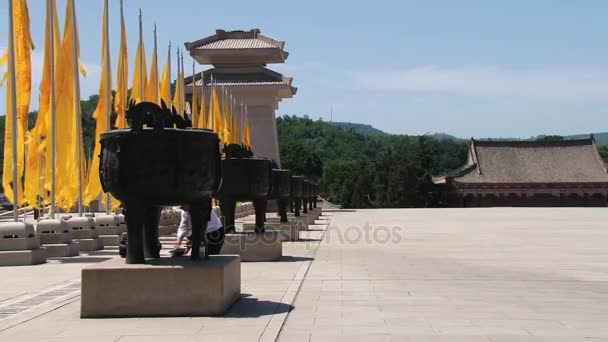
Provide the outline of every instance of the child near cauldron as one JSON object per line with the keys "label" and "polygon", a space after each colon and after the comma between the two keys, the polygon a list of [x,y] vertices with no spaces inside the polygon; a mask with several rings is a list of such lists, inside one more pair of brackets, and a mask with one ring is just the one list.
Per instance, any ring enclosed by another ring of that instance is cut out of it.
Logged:
{"label": "child near cauldron", "polygon": [[[207,225],[206,236],[207,234],[207,248],[209,248],[209,255],[216,255],[220,253],[225,237],[225,232],[220,220],[216,212],[217,208],[212,208],[210,215],[210,219]],[[192,223],[188,205],[183,205],[181,208],[181,218],[177,233],[176,247],[169,252],[174,256],[178,256],[187,253],[187,250],[182,247],[183,238],[192,236]]]}

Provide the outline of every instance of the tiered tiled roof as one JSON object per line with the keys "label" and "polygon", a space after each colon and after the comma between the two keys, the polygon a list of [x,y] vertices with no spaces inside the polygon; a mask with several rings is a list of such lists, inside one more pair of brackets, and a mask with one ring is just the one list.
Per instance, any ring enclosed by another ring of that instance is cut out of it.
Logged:
{"label": "tiered tiled roof", "polygon": [[587,139],[555,141],[483,141],[471,139],[470,143],[469,162],[465,165],[440,177],[436,177],[432,180],[437,184],[448,183],[498,183],[502,184],[515,183],[604,183],[608,182],[608,174],[606,166],[598,152],[593,138]]}

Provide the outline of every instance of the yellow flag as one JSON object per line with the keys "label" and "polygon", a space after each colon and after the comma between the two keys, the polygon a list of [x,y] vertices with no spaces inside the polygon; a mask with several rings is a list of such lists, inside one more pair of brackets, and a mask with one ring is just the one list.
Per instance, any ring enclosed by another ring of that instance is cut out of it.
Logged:
{"label": "yellow flag", "polygon": [[81,144],[82,136],[78,136],[74,111],[75,107],[75,90],[74,63],[78,63],[73,57],[75,44],[78,60],[78,34],[71,34],[76,28],[75,15],[72,11],[72,0],[67,0],[66,9],[61,61],[57,63],[58,67],[56,71],[58,78],[56,100],[57,125],[61,127],[57,131],[56,200],[59,207],[65,209],[69,209],[75,204],[78,197],[78,176],[79,144]]}
{"label": "yellow flag", "polygon": [[[201,95],[200,108],[198,118],[197,128],[208,128],[207,123],[207,115],[205,105],[205,91],[204,93],[205,85],[203,79],[204,78],[201,78],[201,88],[202,90]],[[202,73],[201,76],[202,77]]]}
{"label": "yellow flag", "polygon": [[213,117],[212,124],[213,124],[212,128],[214,132],[218,134],[220,138],[220,140],[224,141],[223,139],[221,125],[222,125],[222,121],[220,107],[220,102],[218,96],[217,91],[214,86],[213,88],[212,86],[212,106],[213,114],[212,112]]}
{"label": "yellow flag", "polygon": [[225,144],[229,144],[230,142],[230,116],[229,118],[230,112],[229,114],[228,99],[227,92],[225,91],[223,92],[222,115],[222,123],[221,127],[223,139],[222,139]]}
{"label": "yellow flag", "polygon": [[182,67],[178,57],[178,75],[176,81],[175,90],[173,100],[173,105],[177,112],[177,114],[183,117],[184,107],[184,98],[183,85],[184,87],[183,80],[184,80],[183,75]]}
{"label": "yellow flag", "polygon": [[118,53],[118,57],[116,79],[116,92],[114,101],[115,109],[117,114],[115,126],[118,128],[126,128],[127,126],[125,115],[127,103],[128,81],[128,54],[126,30],[122,6],[120,11],[121,15],[121,35]]}
{"label": "yellow flag", "polygon": [[146,86],[145,93],[145,100],[150,102],[159,103],[161,102],[155,98],[158,91],[158,86],[157,63],[157,51],[155,50],[152,55],[152,60],[150,66],[150,72],[148,81]]}
{"label": "yellow flag", "polygon": [[[134,99],[136,103],[141,102],[146,98],[145,94],[145,90],[147,82],[147,73],[146,68],[145,49],[144,42],[140,41],[137,48],[136,53],[134,65],[134,69],[131,93],[130,99]],[[140,94],[144,94],[143,100],[140,95]],[[143,81],[143,84],[140,82]]]}
{"label": "yellow flag", "polygon": [[106,94],[111,93],[111,61],[107,60],[107,54],[108,50],[106,33],[107,31],[107,9],[104,2],[102,25],[102,47],[101,52],[102,56],[101,71],[101,75],[99,89],[99,96],[97,106],[92,115],[96,122],[95,139],[95,143],[94,150],[88,171],[86,182],[86,189],[84,195],[84,204],[88,204],[97,198],[102,191],[99,176],[99,168],[100,142],[100,134],[110,129],[107,125],[108,120],[107,115],[109,112],[111,104],[106,102]]}
{"label": "yellow flag", "polygon": [[232,127],[231,131],[232,133],[231,138],[232,138],[231,142],[235,144],[239,144],[240,143],[238,139],[239,139],[238,114],[238,110],[235,110],[233,105],[231,113],[233,114],[231,115],[232,123],[231,127]]}
{"label": "yellow flag", "polygon": [[245,117],[243,125],[244,125],[243,130],[243,143],[247,149],[248,148],[251,149],[250,132],[250,126],[249,119],[248,115]]}
{"label": "yellow flag", "polygon": [[192,122],[193,127],[198,127],[199,114],[198,107],[198,92],[196,84],[196,76],[197,75],[193,74],[192,79],[192,104],[191,108]]}
{"label": "yellow flag", "polygon": [[[40,86],[39,109],[35,125],[30,131],[26,140],[27,149],[26,154],[25,174],[24,181],[24,191],[25,201],[31,206],[37,203],[38,196],[47,197],[43,186],[41,186],[41,178],[44,178],[44,163],[51,163],[50,154],[50,89],[51,86],[50,71],[51,55],[50,57],[51,44],[54,44],[55,61],[60,50],[60,35],[56,9],[54,0],[50,0],[50,7],[46,8],[45,25],[44,62]],[[51,14],[53,17],[53,29],[54,37],[50,37],[50,22],[48,19]],[[48,188],[50,191],[50,178],[47,183],[49,184]]]}
{"label": "yellow flag", "polygon": [[167,58],[163,69],[162,78],[160,84],[160,97],[169,107],[170,105],[168,98],[168,97],[170,86],[169,64],[169,62]]}
{"label": "yellow flag", "polygon": [[[30,103],[31,87],[31,44],[29,14],[27,4],[25,0],[14,1],[12,10],[13,26],[14,57],[16,88],[16,101],[17,135],[15,138],[12,133],[12,123],[13,117],[12,102],[11,78],[7,76],[6,104],[7,108],[6,112],[3,171],[2,183],[5,195],[9,201],[13,201],[13,190],[17,189],[18,201],[20,204],[23,199],[23,187],[21,178],[24,171],[24,152],[25,132],[27,128],[27,117]],[[12,171],[13,163],[13,144],[17,144],[16,166],[18,175],[17,184],[13,184],[13,175]]]}

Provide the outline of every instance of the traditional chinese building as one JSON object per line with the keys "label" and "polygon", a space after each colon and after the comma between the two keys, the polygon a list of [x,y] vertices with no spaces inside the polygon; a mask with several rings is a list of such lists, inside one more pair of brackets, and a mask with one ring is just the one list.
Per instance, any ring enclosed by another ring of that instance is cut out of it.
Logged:
{"label": "traditional chinese building", "polygon": [[468,159],[465,165],[442,176],[432,178],[433,182],[443,191],[444,204],[450,207],[528,206],[532,207],[553,206],[606,206],[608,193],[608,170],[597,149],[594,139],[554,141],[483,141],[470,139]]}
{"label": "traditional chinese building", "polygon": [[204,84],[206,101],[208,105],[212,77],[216,86],[220,88],[225,87],[235,97],[239,104],[247,105],[250,124],[252,149],[256,157],[261,157],[275,160],[280,166],[280,158],[275,119],[275,112],[282,99],[294,97],[298,89],[292,86],[292,79],[265,67],[270,63],[284,63],[289,55],[284,49],[285,42],[277,40],[261,34],[260,29],[253,29],[249,31],[231,31],[217,30],[215,34],[193,42],[185,43],[187,49],[194,60],[201,64],[210,64],[214,67],[204,71],[202,82],[199,74],[195,75],[195,83],[191,75],[185,79],[185,94],[190,100],[193,89],[193,83],[199,93],[199,100]]}

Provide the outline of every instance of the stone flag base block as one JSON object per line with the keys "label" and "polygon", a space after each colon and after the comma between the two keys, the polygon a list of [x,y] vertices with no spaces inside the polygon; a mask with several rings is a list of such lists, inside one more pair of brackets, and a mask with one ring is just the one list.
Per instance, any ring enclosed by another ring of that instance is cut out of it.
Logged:
{"label": "stone flag base block", "polygon": [[[280,231],[282,239],[282,241],[299,241],[299,232],[305,228],[302,225],[296,222],[291,222],[287,223],[265,223],[265,230],[273,230]],[[243,226],[243,231],[248,232],[253,232],[255,229],[255,224],[245,223]]]}
{"label": "stone flag base block", "polygon": [[118,246],[120,242],[120,236],[118,235],[101,235],[100,234],[99,239],[104,247],[113,246]]}
{"label": "stone flag base block", "polygon": [[83,239],[78,239],[74,240],[74,241],[79,243],[80,249],[80,251],[88,252],[93,251],[103,250],[104,249],[104,245],[102,241],[99,237],[95,237],[97,238]]}
{"label": "stone flag base block", "polygon": [[267,230],[263,233],[247,232],[242,232],[234,234],[226,234],[224,242],[222,247],[221,254],[239,254],[242,262],[269,261],[276,261],[282,257],[282,240],[280,231],[272,230]]}
{"label": "stone flag base block", "polygon": [[170,316],[203,316],[224,314],[241,295],[240,257],[236,255],[210,256],[209,260],[191,261],[188,257],[147,260],[148,264],[125,264],[124,259],[116,258],[84,268],[81,277],[81,318],[122,317]]}
{"label": "stone flag base block", "polygon": [[45,248],[36,248],[38,249],[26,250],[4,251],[0,251],[0,266],[11,266],[34,265],[46,263],[47,254]]}
{"label": "stone flag base block", "polygon": [[80,250],[78,242],[70,242],[68,243],[52,244],[48,244],[44,245],[44,249],[46,249],[47,255],[49,258],[58,257],[69,257],[78,256]]}

